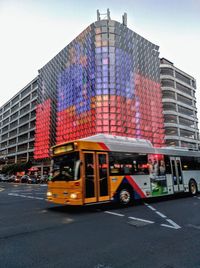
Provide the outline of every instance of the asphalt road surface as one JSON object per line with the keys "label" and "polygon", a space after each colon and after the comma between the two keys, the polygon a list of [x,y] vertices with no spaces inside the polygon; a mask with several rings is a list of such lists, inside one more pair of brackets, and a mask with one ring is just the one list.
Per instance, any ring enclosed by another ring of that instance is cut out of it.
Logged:
{"label": "asphalt road surface", "polygon": [[183,196],[176,198],[165,198],[165,200],[147,200],[126,208],[121,208],[115,205],[93,206],[78,208],[59,206],[48,203],[45,196],[47,187],[43,185],[30,185],[6,183],[0,183],[0,268],[36,267],[49,268],[53,267],[76,268],[141,268],[151,267],[156,268],[200,268],[200,196],[194,197]]}

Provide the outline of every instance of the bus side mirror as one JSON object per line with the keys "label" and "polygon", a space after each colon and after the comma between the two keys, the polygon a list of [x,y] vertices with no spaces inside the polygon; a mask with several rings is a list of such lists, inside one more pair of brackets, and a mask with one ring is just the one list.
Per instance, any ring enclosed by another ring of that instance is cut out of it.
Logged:
{"label": "bus side mirror", "polygon": [[75,165],[75,171],[74,176],[74,180],[78,180],[79,178],[79,173],[80,175],[79,169],[80,171],[80,166],[82,163],[82,161],[80,160],[78,160]]}

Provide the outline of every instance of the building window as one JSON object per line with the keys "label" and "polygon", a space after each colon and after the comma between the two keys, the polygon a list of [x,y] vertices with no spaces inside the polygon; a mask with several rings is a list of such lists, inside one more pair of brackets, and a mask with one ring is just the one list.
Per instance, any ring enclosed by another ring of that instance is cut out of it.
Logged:
{"label": "building window", "polygon": [[191,96],[192,96],[192,90],[189,88],[185,86],[181,85],[181,84],[176,82],[176,88],[182,92],[187,94]]}
{"label": "building window", "polygon": [[170,87],[174,88],[174,81],[169,79],[162,79],[161,82],[161,86],[164,87]]}
{"label": "building window", "polygon": [[11,103],[12,103],[12,105],[16,103],[19,99],[19,95],[17,96],[13,99]]}
{"label": "building window", "polygon": [[176,71],[175,73],[175,77],[180,80],[188,84],[189,86],[190,84],[190,79],[182,74]]}
{"label": "building window", "polygon": [[195,133],[187,130],[180,129],[180,135],[181,137],[194,139],[195,137]]}
{"label": "building window", "polygon": [[26,95],[31,92],[31,86],[27,87],[29,88],[24,89],[21,93],[21,98],[22,98]]}
{"label": "building window", "polygon": [[171,127],[170,129],[170,127],[166,127],[165,129],[165,133],[166,135],[177,136],[178,134],[178,129],[176,128]]}
{"label": "building window", "polygon": [[162,68],[161,66],[161,72],[160,73],[164,75],[168,75],[173,76],[173,69],[169,68]]}
{"label": "building window", "polygon": [[25,98],[20,102],[21,106],[25,105],[25,103],[26,105],[29,100],[30,102],[30,95]]}
{"label": "building window", "polygon": [[193,110],[191,110],[182,106],[179,106],[178,104],[178,112],[188,116],[194,116]]}
{"label": "building window", "polygon": [[193,106],[193,101],[190,99],[183,96],[179,94],[177,94],[177,101],[179,101],[183,103],[188,105]]}
{"label": "building window", "polygon": [[164,115],[164,122],[167,123],[175,123],[176,125],[177,121],[177,116],[173,115]]}
{"label": "building window", "polygon": [[167,98],[175,100],[175,92],[171,91],[168,91],[166,90],[162,92],[162,94],[163,98]]}
{"label": "building window", "polygon": [[195,126],[194,123],[195,125],[194,121],[192,121],[188,119],[182,118],[184,117],[179,117],[179,122],[182,126],[183,125],[190,127],[195,127]]}
{"label": "building window", "polygon": [[168,110],[171,111],[169,110],[176,111],[176,104],[167,102],[168,103],[163,103],[163,108],[166,112]]}

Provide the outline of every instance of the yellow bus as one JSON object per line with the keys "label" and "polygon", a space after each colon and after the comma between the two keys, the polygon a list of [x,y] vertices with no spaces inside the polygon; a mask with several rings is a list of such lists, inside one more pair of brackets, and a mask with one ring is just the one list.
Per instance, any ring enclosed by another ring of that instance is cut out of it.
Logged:
{"label": "yellow bus", "polygon": [[52,180],[48,182],[47,199],[51,202],[59,204],[74,205],[83,205],[116,201],[124,205],[126,205],[137,199],[168,195],[184,192],[189,192],[193,195],[196,195],[200,186],[200,152],[185,149],[167,148],[154,148],[150,142],[146,140],[100,134],[74,141],[64,143],[52,147],[53,171],[53,175]]}

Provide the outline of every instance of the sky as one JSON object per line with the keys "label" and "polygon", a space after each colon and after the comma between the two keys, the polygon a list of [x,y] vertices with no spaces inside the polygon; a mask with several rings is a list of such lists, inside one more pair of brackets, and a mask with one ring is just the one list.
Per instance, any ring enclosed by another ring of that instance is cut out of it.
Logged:
{"label": "sky", "polygon": [[200,122],[200,12],[200,0],[113,0],[4,0],[0,0],[0,107],[33,79],[37,76],[38,70],[42,67],[70,42],[90,24],[96,21],[96,10],[99,9],[101,13],[105,13],[108,7],[111,13],[111,19],[122,22],[122,16],[126,11],[128,18],[128,27],[134,31],[160,47],[160,57],[164,57],[173,62],[175,66],[194,77],[197,81],[197,90],[196,95],[197,99],[198,117]]}

